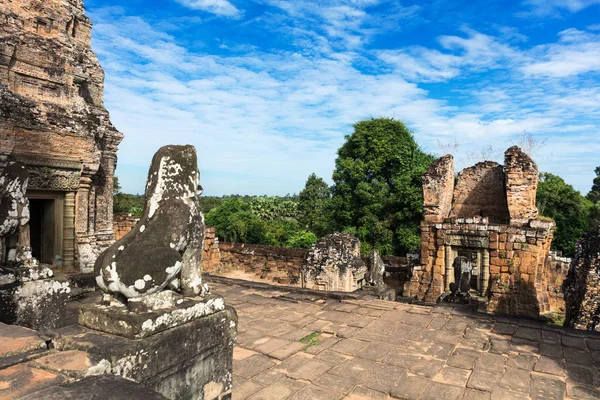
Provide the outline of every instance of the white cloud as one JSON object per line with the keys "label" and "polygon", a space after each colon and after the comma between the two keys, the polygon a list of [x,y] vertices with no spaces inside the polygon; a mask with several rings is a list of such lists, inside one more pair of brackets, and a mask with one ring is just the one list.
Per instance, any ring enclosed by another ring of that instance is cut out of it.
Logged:
{"label": "white cloud", "polygon": [[600,4],[600,0],[527,0],[523,3],[530,11],[527,13],[523,13],[522,16],[529,16],[533,15],[542,17],[549,16],[559,17],[562,12],[575,13],[594,5]]}
{"label": "white cloud", "polygon": [[[562,31],[558,42],[527,49],[508,44],[510,38],[492,36],[464,28],[463,34],[440,36],[435,46],[367,50],[354,47],[333,28],[338,27],[349,36],[355,35],[366,41],[371,33],[364,31],[373,22],[365,7],[373,3],[346,2],[343,10],[339,2],[313,13],[307,11],[308,5],[299,1],[282,3],[280,9],[286,8],[284,19],[274,19],[267,29],[274,33],[284,32],[293,44],[285,50],[245,46],[236,51],[211,54],[202,50],[185,48],[172,36],[138,18],[128,17],[118,13],[94,13],[94,48],[102,58],[106,73],[106,100],[114,123],[126,136],[119,150],[120,171],[145,170],[156,148],[169,143],[189,143],[197,146],[203,186],[208,194],[246,193],[251,194],[281,194],[300,191],[308,175],[314,172],[326,179],[330,178],[337,150],[345,135],[352,132],[352,124],[363,118],[386,116],[403,120],[414,130],[418,142],[428,151],[436,152],[438,141],[459,140],[462,154],[488,144],[503,151],[515,137],[526,131],[540,137],[549,137],[559,162],[541,162],[542,169],[562,175],[561,161],[577,159],[580,170],[589,170],[588,174],[569,172],[569,182],[580,188],[588,187],[595,161],[581,161],[598,146],[574,145],[579,139],[600,135],[600,92],[578,81],[573,73],[567,82],[536,70],[535,63],[558,61],[558,55],[570,49],[584,49],[597,39],[591,33],[572,30]],[[433,94],[419,86],[423,81],[456,82],[451,93]],[[131,173],[123,183],[127,191],[142,192],[145,177],[142,172],[136,181]],[[497,81],[493,73],[475,80],[465,79],[471,75],[491,72],[503,74]],[[325,29],[310,22],[311,17],[327,21]],[[293,23],[286,16],[299,12],[302,18]],[[346,27],[336,21],[350,20]]]}
{"label": "white cloud", "polygon": [[187,7],[192,9],[204,11],[210,13],[220,16],[228,17],[233,18],[238,18],[242,15],[241,11],[228,1],[226,0],[175,0],[179,3]]}
{"label": "white cloud", "polygon": [[442,36],[437,39],[443,50],[431,49],[420,46],[397,50],[386,50],[379,52],[379,58],[386,62],[394,65],[399,74],[409,79],[417,81],[446,81],[459,75],[464,71],[469,71],[485,69],[491,69],[499,67],[506,68],[508,64],[517,62],[521,55],[508,45],[500,42],[495,38],[469,29],[464,29],[468,37],[452,36]]}
{"label": "white cloud", "polygon": [[523,71],[529,75],[561,78],[592,72],[600,72],[600,35],[586,32],[575,29],[569,29],[559,33],[560,41],[557,43],[539,46],[532,51],[532,61],[522,67]]}

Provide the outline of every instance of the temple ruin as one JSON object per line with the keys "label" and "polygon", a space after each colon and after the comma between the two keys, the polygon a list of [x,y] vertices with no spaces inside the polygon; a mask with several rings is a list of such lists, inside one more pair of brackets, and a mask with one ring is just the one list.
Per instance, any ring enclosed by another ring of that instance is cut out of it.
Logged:
{"label": "temple ruin", "polygon": [[41,0],[23,0],[16,2],[1,2],[0,9],[5,21],[0,26],[0,172],[10,160],[23,163],[29,171],[29,187],[27,194],[31,206],[30,239],[33,256],[42,263],[62,266],[64,270],[91,271],[97,255],[115,239],[112,229],[112,196],[117,147],[123,135],[115,129],[104,106],[103,95],[104,72],[91,48],[91,21],[84,15],[85,9],[82,0],[49,1]]}
{"label": "temple ruin", "polygon": [[472,266],[469,285],[473,293],[477,295],[482,307],[490,312],[503,313],[538,317],[542,314],[551,311],[556,302],[551,302],[546,267],[555,225],[552,221],[539,218],[536,206],[536,195],[538,180],[538,169],[534,161],[516,146],[506,150],[504,166],[488,161],[479,163],[462,171],[455,177],[453,159],[451,155],[444,156],[433,163],[423,177],[424,217],[421,226],[421,265],[414,268],[412,279],[404,285],[404,296],[432,303],[437,301],[451,290],[451,286],[455,281],[454,267],[456,258],[461,257]]}

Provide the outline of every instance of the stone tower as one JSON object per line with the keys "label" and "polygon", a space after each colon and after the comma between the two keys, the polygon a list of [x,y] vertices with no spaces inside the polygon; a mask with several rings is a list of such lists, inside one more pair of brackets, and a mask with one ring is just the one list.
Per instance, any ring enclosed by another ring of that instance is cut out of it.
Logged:
{"label": "stone tower", "polygon": [[0,143],[0,170],[11,160],[19,161],[27,165],[30,172],[28,196],[31,206],[31,244],[35,257],[44,263],[61,265],[68,270],[75,268],[84,271],[91,269],[98,254],[113,241],[112,220],[113,176],[116,165],[116,150],[123,137],[111,123],[103,101],[104,73],[91,47],[91,21],[86,16],[82,0],[1,0],[0,5]]}

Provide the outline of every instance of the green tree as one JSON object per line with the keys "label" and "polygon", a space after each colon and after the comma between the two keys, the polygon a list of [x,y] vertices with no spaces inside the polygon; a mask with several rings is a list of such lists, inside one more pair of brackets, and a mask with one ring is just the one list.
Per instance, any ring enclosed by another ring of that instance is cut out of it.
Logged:
{"label": "green tree", "polygon": [[205,217],[205,226],[215,226],[217,236],[222,240],[228,242],[236,242],[262,244],[266,244],[266,235],[263,221],[255,215],[250,212],[250,205],[239,198],[228,198],[219,206],[208,212]]}
{"label": "green tree", "polygon": [[537,198],[537,206],[539,211],[542,216],[549,217],[555,221],[557,226],[552,246],[554,250],[562,251],[565,256],[573,256],[575,251],[577,240],[592,228],[592,214],[593,204],[570,185],[565,182],[561,177],[548,173],[541,173],[538,187]]}
{"label": "green tree", "polygon": [[330,217],[331,190],[324,180],[313,173],[308,177],[304,189],[298,194],[298,203],[299,219],[300,223],[313,232],[319,237],[324,235],[329,232],[331,222]]}
{"label": "green tree", "polygon": [[419,226],[422,215],[422,187],[421,178],[426,169],[434,160],[434,156],[424,153],[418,146],[411,132],[402,122],[387,117],[362,121],[354,125],[354,133],[346,138],[344,145],[339,149],[333,176],[334,184],[332,191],[332,208],[334,229],[356,234],[363,244],[362,250],[366,253],[375,246],[383,254],[403,254],[408,251],[416,250],[419,246]]}
{"label": "green tree", "polygon": [[288,239],[286,243],[285,242],[286,247],[295,248],[310,248],[317,240],[317,236],[313,233],[308,231],[302,230],[292,232]]}
{"label": "green tree", "polygon": [[587,198],[594,203],[600,203],[600,167],[597,167],[595,170],[596,177],[593,180],[593,184],[591,190],[587,195]]}

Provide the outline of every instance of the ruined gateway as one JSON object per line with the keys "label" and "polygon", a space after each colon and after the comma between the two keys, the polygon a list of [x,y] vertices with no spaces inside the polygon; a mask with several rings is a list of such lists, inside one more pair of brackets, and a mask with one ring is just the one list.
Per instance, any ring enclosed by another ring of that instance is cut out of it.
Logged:
{"label": "ruined gateway", "polygon": [[490,312],[537,317],[553,309],[549,297],[546,267],[555,225],[552,221],[540,219],[535,205],[538,180],[538,168],[534,161],[518,147],[514,146],[505,151],[505,166],[489,161],[479,163],[460,172],[455,180],[453,157],[449,155],[442,157],[432,164],[423,177],[424,209],[424,219],[421,225],[421,265],[416,267],[411,280],[405,284],[404,295],[428,302],[434,302],[450,290],[450,286],[454,281],[453,263],[457,257],[465,257],[473,263],[471,286],[473,292],[479,293],[483,308]]}
{"label": "ruined gateway", "polygon": [[103,86],[104,74],[91,47],[91,21],[86,17],[82,0],[22,0],[0,2],[0,13],[4,21],[0,25],[0,171],[12,160],[26,164],[29,171],[29,189],[27,193],[31,207],[30,231],[33,256],[45,264],[62,265],[65,270],[90,271],[98,254],[114,240],[112,228],[112,195],[117,146],[122,141],[122,134],[113,127],[103,103]]}

